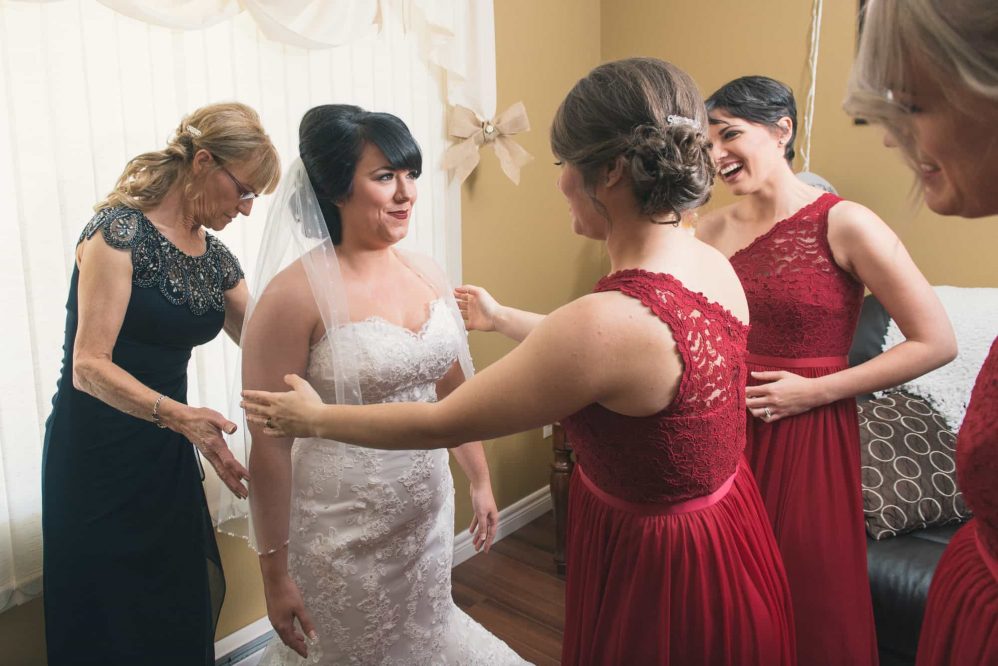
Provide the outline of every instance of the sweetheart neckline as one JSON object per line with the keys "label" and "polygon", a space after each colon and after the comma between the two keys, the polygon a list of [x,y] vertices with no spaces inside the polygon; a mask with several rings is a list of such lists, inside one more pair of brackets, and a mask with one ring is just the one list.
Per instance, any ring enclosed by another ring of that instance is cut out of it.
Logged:
{"label": "sweetheart neckline", "polygon": [[[413,330],[405,326],[390,321],[385,318],[378,315],[372,315],[363,319],[355,321],[351,321],[338,328],[367,324],[380,324],[392,329],[401,331],[413,338],[420,339],[424,336],[428,328],[434,317],[437,305],[444,302],[444,298],[436,298],[429,302],[429,314],[417,330]],[[320,338],[317,342],[310,346],[310,350],[313,351],[324,341],[328,338],[328,329]]]}

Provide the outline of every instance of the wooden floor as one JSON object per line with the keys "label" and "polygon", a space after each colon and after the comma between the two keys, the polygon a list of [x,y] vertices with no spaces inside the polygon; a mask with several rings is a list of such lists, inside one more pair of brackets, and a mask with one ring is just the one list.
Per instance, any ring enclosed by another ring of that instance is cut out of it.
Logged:
{"label": "wooden floor", "polygon": [[559,664],[564,617],[564,580],[556,574],[553,560],[554,538],[553,514],[549,512],[495,544],[488,555],[479,554],[457,566],[451,575],[454,601],[473,618],[508,644],[525,659],[540,666]]}

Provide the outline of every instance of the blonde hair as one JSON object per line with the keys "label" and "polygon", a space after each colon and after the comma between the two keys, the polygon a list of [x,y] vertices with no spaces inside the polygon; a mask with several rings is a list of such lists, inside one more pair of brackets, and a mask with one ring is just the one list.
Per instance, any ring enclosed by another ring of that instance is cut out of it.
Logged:
{"label": "blonde hair", "polygon": [[998,14],[993,0],[870,0],[863,18],[863,32],[857,57],[853,67],[844,108],[850,115],[883,125],[892,132],[910,161],[914,158],[914,145],[906,110],[892,98],[890,93],[911,89],[911,69],[913,61],[929,68],[928,74],[937,81],[949,98],[968,93],[998,102]]}
{"label": "blonde hair", "polygon": [[140,154],[129,161],[113,189],[106,198],[95,205],[95,210],[121,205],[145,211],[156,206],[178,182],[183,186],[187,205],[196,204],[204,192],[193,183],[191,166],[194,155],[201,149],[207,150],[214,158],[216,167],[233,163],[245,164],[250,167],[246,185],[259,193],[270,193],[275,189],[280,177],[280,159],[256,112],[247,105],[233,102],[207,105],[196,110],[183,118],[164,149]]}

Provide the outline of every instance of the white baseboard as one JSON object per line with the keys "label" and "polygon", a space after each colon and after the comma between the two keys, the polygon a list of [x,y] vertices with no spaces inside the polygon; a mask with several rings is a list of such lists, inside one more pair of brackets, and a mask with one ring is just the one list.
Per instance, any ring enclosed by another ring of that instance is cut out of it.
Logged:
{"label": "white baseboard", "polygon": [[[552,506],[550,489],[545,486],[500,511],[495,540],[497,542],[550,510]],[[246,657],[252,650],[248,649],[255,645],[262,647],[262,639],[273,632],[268,617],[264,617],[215,642],[216,666],[228,665]],[[455,536],[454,543],[453,566],[456,566],[475,555],[472,537],[465,528]]]}
{"label": "white baseboard", "polygon": [[[496,542],[549,511],[552,506],[549,486],[545,486],[507,507],[499,512],[499,520],[495,540]],[[454,541],[453,567],[458,565],[475,555],[472,535],[465,529],[458,533]]]}
{"label": "white baseboard", "polygon": [[265,642],[274,633],[268,617],[265,616],[215,642],[216,666],[228,666],[242,660],[263,647]]}

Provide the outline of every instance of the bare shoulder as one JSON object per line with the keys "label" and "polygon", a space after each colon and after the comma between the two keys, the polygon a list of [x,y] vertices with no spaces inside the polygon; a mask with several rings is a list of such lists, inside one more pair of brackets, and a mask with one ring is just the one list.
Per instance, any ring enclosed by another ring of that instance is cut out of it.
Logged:
{"label": "bare shoulder", "polygon": [[307,275],[301,260],[292,263],[281,271],[270,280],[260,297],[260,301],[269,300],[286,300],[294,304],[298,304],[306,300],[313,300],[311,289],[308,282]]}
{"label": "bare shoulder", "polygon": [[546,318],[544,323],[550,320],[551,325],[556,327],[575,331],[574,335],[585,336],[597,335],[608,326],[615,325],[622,310],[626,309],[627,301],[635,301],[616,291],[607,291],[588,294],[572,301],[555,310]]}
{"label": "bare shoulder", "polygon": [[256,304],[254,318],[258,313],[280,321],[286,326],[297,328],[301,325],[311,327],[319,317],[319,314],[306,272],[301,261],[296,261],[274,276],[263,291]]}
{"label": "bare shoulder", "polygon": [[890,230],[887,224],[873,211],[867,207],[854,201],[843,200],[832,207],[829,211],[828,215],[829,235],[850,236],[857,234],[876,233]]}
{"label": "bare shoulder", "polygon": [[859,203],[844,200],[838,203],[829,210],[828,217],[828,238],[834,252],[847,251],[852,246],[889,242],[894,243],[897,239],[897,235],[875,212]]}
{"label": "bare shoulder", "polygon": [[640,301],[615,290],[585,295],[555,310],[538,325],[536,331],[544,330],[546,335],[568,347],[578,347],[593,351],[598,354],[609,353],[614,345],[637,333],[638,329],[635,324],[654,317]]}
{"label": "bare shoulder", "polygon": [[840,267],[856,276],[863,265],[872,257],[878,256],[883,257],[894,255],[900,245],[900,240],[897,235],[875,212],[860,204],[850,201],[841,201],[831,208],[828,215],[828,241],[835,261]]}

